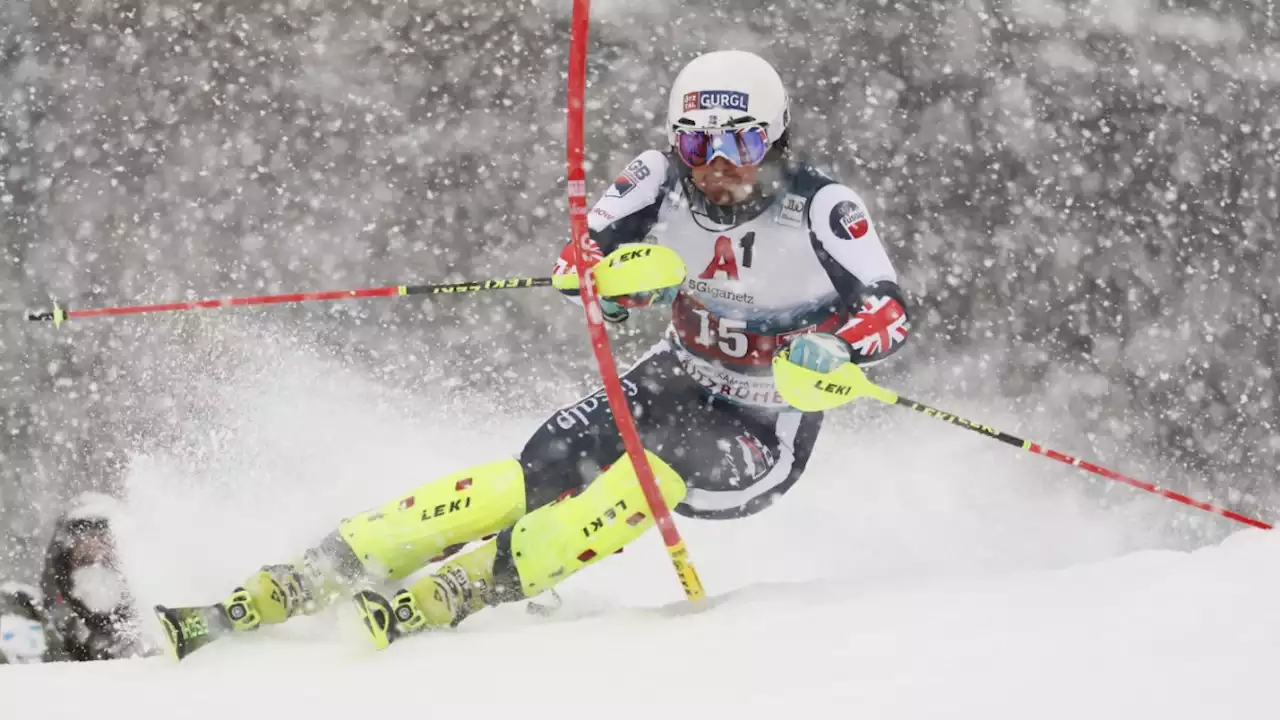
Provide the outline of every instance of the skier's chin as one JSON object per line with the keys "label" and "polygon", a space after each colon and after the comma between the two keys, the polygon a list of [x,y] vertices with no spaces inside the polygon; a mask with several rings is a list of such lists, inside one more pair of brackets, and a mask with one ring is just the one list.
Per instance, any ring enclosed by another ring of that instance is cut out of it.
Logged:
{"label": "skier's chin", "polygon": [[745,202],[751,198],[755,185],[748,183],[725,183],[702,189],[712,203],[722,206],[730,206]]}

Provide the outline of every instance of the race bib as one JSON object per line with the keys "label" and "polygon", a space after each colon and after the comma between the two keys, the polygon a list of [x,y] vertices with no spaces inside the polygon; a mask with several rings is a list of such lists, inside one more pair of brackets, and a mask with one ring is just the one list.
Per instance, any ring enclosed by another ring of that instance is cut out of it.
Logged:
{"label": "race bib", "polygon": [[736,372],[698,357],[682,347],[677,346],[677,355],[685,372],[706,391],[733,402],[756,407],[785,409],[790,407],[777,391],[772,374],[748,375]]}

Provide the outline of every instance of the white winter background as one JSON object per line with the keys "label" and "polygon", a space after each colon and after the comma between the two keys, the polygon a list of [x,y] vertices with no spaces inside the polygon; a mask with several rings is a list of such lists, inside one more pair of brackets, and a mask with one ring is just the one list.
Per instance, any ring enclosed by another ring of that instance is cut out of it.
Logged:
{"label": "white winter background", "polygon": [[[122,546],[141,603],[215,598],[260,563],[285,557],[347,515],[436,474],[516,449],[549,409],[590,389],[593,369],[579,312],[549,292],[421,301],[372,301],[72,323],[58,329],[21,322],[21,312],[56,299],[75,307],[548,272],[565,234],[562,117],[568,3],[0,1],[0,236],[4,243],[0,475],[0,571],[24,580],[36,574],[51,519],[77,490],[111,491],[123,500]],[[667,84],[683,62],[705,48],[746,47],[773,59],[794,90],[799,144],[868,198],[916,310],[913,346],[876,377],[907,395],[1141,477],[1269,517],[1280,442],[1275,431],[1276,118],[1279,32],[1271,3],[986,0],[952,3],[822,3],[698,0],[689,4],[595,3],[587,122],[591,180],[597,192],[635,152],[657,143]],[[1230,537],[1231,525],[900,409],[861,406],[834,414],[807,477],[775,509],[739,524],[682,523],[714,602],[687,617],[656,537],[566,583],[563,613],[544,622],[513,606],[475,619],[465,631],[373,656],[342,613],[220,648],[177,668],[155,661],[5,670],[0,688],[55,715],[83,714],[87,703],[145,705],[138,715],[296,706],[280,680],[335,716],[402,688],[453,687],[432,702],[502,710],[532,697],[569,712],[608,703],[775,714],[783,708],[895,717],[1179,717],[1266,712],[1277,549],[1262,532]],[[662,325],[652,313],[614,336],[620,357],[632,357]]]}

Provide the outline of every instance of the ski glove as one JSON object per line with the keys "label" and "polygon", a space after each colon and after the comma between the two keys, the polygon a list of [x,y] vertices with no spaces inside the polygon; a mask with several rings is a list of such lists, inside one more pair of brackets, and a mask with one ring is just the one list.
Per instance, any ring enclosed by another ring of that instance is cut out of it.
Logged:
{"label": "ski glove", "polygon": [[670,286],[654,291],[648,291],[610,298],[600,297],[599,301],[605,320],[614,323],[624,322],[629,316],[629,309],[649,306],[655,304],[668,304],[673,302],[679,291],[679,286]]}
{"label": "ski glove", "polygon": [[851,360],[852,354],[849,344],[838,336],[826,333],[809,333],[795,338],[789,345],[789,361],[813,371],[821,373],[830,373]]}

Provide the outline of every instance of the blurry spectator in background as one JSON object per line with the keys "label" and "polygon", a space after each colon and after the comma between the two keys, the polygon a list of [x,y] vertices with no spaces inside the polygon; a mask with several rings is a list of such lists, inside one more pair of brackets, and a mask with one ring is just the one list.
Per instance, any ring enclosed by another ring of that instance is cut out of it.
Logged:
{"label": "blurry spectator in background", "polygon": [[127,582],[121,570],[113,527],[113,517],[119,509],[115,498],[95,493],[84,493],[76,498],[71,507],[58,518],[46,556],[42,585],[49,615],[70,659],[78,661],[118,659],[154,654],[155,649],[146,643]]}

